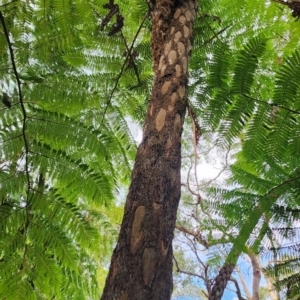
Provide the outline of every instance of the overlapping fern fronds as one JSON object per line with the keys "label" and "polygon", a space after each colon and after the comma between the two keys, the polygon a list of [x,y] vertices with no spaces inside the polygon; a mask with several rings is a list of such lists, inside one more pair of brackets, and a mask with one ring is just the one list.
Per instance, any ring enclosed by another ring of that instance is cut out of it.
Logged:
{"label": "overlapping fern fronds", "polygon": [[[233,71],[242,66],[252,74],[246,82],[250,83],[249,88],[243,93],[244,81],[234,84],[234,77],[225,88],[229,95],[234,95],[223,105],[227,106],[214,123],[220,128],[220,134],[224,136],[224,141],[232,142],[234,138],[240,138],[242,142],[242,149],[236,164],[232,166],[232,177],[230,183],[236,188],[229,190],[214,190],[209,201],[214,213],[220,213],[226,220],[226,224],[232,226],[233,231],[238,230],[235,237],[232,241],[232,248],[224,264],[236,263],[239,254],[243,251],[247,253],[246,245],[253,248],[256,253],[263,252],[273,253],[275,263],[267,268],[267,274],[274,276],[278,279],[276,285],[278,291],[283,291],[289,299],[296,299],[299,295],[297,280],[297,273],[299,269],[299,254],[294,249],[298,249],[299,237],[295,228],[300,219],[297,213],[299,206],[299,197],[298,188],[300,180],[298,152],[299,153],[300,110],[297,106],[299,85],[299,55],[296,50],[277,70],[270,74],[274,80],[273,90],[268,94],[271,98],[264,98],[264,89],[260,90],[252,89],[258,85],[253,79],[258,80],[263,72],[258,63],[256,69],[247,67],[251,60],[236,61],[237,67],[233,67]],[[208,106],[209,113],[213,112],[219,100],[214,98]],[[268,229],[262,233],[263,225],[267,222]],[[238,100],[244,98],[239,106]],[[240,52],[237,56],[242,55],[246,52]],[[276,249],[272,245],[276,244]]]}
{"label": "overlapping fern fronds", "polygon": [[[124,28],[124,35],[107,36],[106,30],[100,30],[102,20],[107,12],[103,7],[106,1],[77,1],[73,3],[61,1],[12,2],[1,6],[0,63],[0,97],[7,95],[9,104],[5,103],[0,108],[0,230],[0,299],[7,299],[88,299],[98,299],[100,294],[98,267],[111,247],[117,232],[111,222],[116,208],[115,198],[118,194],[119,184],[128,182],[130,168],[135,152],[135,144],[128,128],[125,110],[121,105],[120,90],[129,86],[137,79],[124,55],[132,41],[126,37],[137,29],[146,13],[145,6],[138,5],[132,13],[140,22]],[[118,76],[123,77],[116,90],[115,81]],[[141,74],[143,65],[136,63]],[[127,66],[121,75],[122,63]],[[111,210],[102,208],[111,206]],[[146,56],[147,52],[140,50]]]}

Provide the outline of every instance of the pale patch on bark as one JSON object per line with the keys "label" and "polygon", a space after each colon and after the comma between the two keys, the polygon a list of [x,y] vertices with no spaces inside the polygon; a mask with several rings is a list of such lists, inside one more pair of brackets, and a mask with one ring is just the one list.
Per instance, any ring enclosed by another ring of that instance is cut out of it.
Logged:
{"label": "pale patch on bark", "polygon": [[186,57],[182,57],[182,61],[183,73],[186,74],[187,72],[188,65],[188,61]]}
{"label": "pale patch on bark", "polygon": [[165,65],[163,65],[160,71],[160,75],[161,77],[165,75],[165,71],[167,66]]}
{"label": "pale patch on bark", "polygon": [[185,24],[183,27],[183,34],[185,38],[188,38],[190,34],[190,30]]}
{"label": "pale patch on bark", "polygon": [[179,18],[179,22],[183,25],[186,23],[186,17],[183,15],[182,14]]}
{"label": "pale patch on bark", "polygon": [[141,226],[145,216],[145,206],[140,206],[136,209],[135,213],[134,218],[131,235],[130,248],[130,252],[133,254],[135,254],[138,249],[141,245],[144,237],[141,231]]}
{"label": "pale patch on bark", "polygon": [[173,111],[174,109],[175,104],[178,99],[178,94],[174,92],[173,94],[172,92],[171,98],[170,105],[169,103],[168,109],[169,111]]}
{"label": "pale patch on bark", "polygon": [[175,132],[180,133],[181,131],[182,126],[181,122],[181,118],[179,114],[176,114],[174,124],[174,128]]}
{"label": "pale patch on bark", "polygon": [[178,78],[181,76],[181,66],[177,64],[175,67],[176,75],[177,79]]}
{"label": "pale patch on bark", "polygon": [[170,65],[174,64],[177,58],[177,54],[175,50],[171,50],[168,54],[168,59],[169,65]]}
{"label": "pale patch on bark", "polygon": [[119,260],[119,256],[114,260],[112,268],[112,276],[110,280],[111,283],[115,277],[116,276],[118,272]]}
{"label": "pale patch on bark", "polygon": [[172,35],[174,33],[175,29],[174,25],[173,27],[172,25],[170,33]]}
{"label": "pale patch on bark", "polygon": [[178,31],[175,33],[174,40],[176,42],[178,42],[181,37],[182,37],[182,35],[180,31]]}
{"label": "pale patch on bark", "polygon": [[169,157],[170,151],[171,147],[172,149],[173,144],[171,139],[169,137],[165,145],[164,150],[165,148],[165,153],[166,157]]}
{"label": "pale patch on bark", "polygon": [[175,20],[176,19],[182,14],[182,12],[180,8],[178,8],[175,13],[174,16]]}
{"label": "pale patch on bark", "polygon": [[153,205],[153,209],[157,211],[158,210],[161,208],[162,204],[159,204],[154,202]]}
{"label": "pale patch on bark", "polygon": [[192,14],[190,10],[188,10],[185,12],[185,16],[188,22],[190,22],[192,19]]}
{"label": "pale patch on bark", "polygon": [[184,55],[185,53],[185,47],[183,43],[181,42],[179,42],[177,46],[178,48],[178,52],[180,56]]}
{"label": "pale patch on bark", "polygon": [[165,52],[164,50],[165,55],[167,55],[171,49],[172,47],[172,40],[171,40],[166,44],[165,48]]}
{"label": "pale patch on bark", "polygon": [[167,255],[169,247],[168,243],[166,247],[164,244],[164,242],[165,241],[161,240],[161,245],[160,245],[161,247],[160,248],[161,254],[163,258]]}
{"label": "pale patch on bark", "polygon": [[158,70],[160,70],[164,64],[164,57],[165,59],[164,55],[162,55],[159,62]]}
{"label": "pale patch on bark", "polygon": [[161,91],[162,95],[166,94],[168,91],[170,87],[171,83],[171,81],[165,81],[161,89]]}
{"label": "pale patch on bark", "polygon": [[190,40],[188,40],[188,44],[187,49],[188,53],[192,50],[192,46]]}
{"label": "pale patch on bark", "polygon": [[156,270],[157,256],[156,252],[154,248],[145,248],[142,259],[143,269],[143,280],[145,285],[147,286],[151,285],[151,281],[153,280],[154,276]]}
{"label": "pale patch on bark", "polygon": [[186,89],[185,86],[180,86],[178,90],[179,95],[181,99],[183,99],[186,93]]}
{"label": "pale patch on bark", "polygon": [[150,116],[154,115],[153,114],[153,110],[154,108],[152,104],[150,107]]}
{"label": "pale patch on bark", "polygon": [[161,131],[162,127],[163,128],[165,120],[166,114],[166,110],[162,108],[161,108],[156,117],[156,129],[157,131]]}

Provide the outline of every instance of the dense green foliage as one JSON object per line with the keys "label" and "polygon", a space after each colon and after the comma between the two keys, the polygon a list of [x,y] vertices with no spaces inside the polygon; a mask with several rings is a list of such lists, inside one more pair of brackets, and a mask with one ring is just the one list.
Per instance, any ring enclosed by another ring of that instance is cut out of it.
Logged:
{"label": "dense green foliage", "polygon": [[[116,233],[115,223],[120,223],[120,214],[117,205],[123,185],[128,183],[130,169],[135,151],[135,145],[128,128],[127,116],[142,124],[152,83],[152,67],[150,45],[151,29],[147,1],[117,1],[119,10],[106,25],[103,21],[109,12],[103,0],[80,0],[72,1],[48,0],[44,1],[1,1],[0,60],[0,95],[3,101],[0,113],[0,299],[99,299],[100,290],[97,271],[107,267],[106,255],[110,252]],[[291,300],[299,296],[299,244],[297,224],[299,216],[300,91],[300,55],[297,50],[300,32],[300,25],[291,18],[289,10],[277,4],[261,1],[207,1],[201,1],[195,28],[195,38],[190,65],[190,105],[206,138],[218,133],[218,145],[228,147],[238,143],[241,148],[231,169],[230,189],[212,188],[202,207],[223,218],[223,223],[203,222],[201,230],[211,232],[213,226],[235,233],[230,235],[231,251],[225,261],[236,261],[241,252],[253,251],[267,256],[274,262],[266,268],[266,273],[278,279],[277,290],[288,293]],[[111,34],[118,14],[124,17],[124,27],[118,32]],[[191,147],[190,141],[183,141],[187,148]]]}
{"label": "dense green foliage", "polygon": [[[85,1],[79,1],[75,4],[62,1],[19,2],[15,1],[1,7],[1,25],[0,46],[1,92],[8,95],[9,104],[1,106],[1,166],[0,179],[1,183],[0,228],[0,299],[51,299],[54,295],[58,299],[83,299],[99,297],[98,274],[101,258],[109,252],[117,231],[110,222],[116,222],[114,204],[120,187],[127,182],[135,147],[122,112],[113,100],[104,117],[105,107],[123,58],[115,52],[115,56],[102,56],[101,37],[104,44],[106,35],[98,30],[99,21],[94,11],[103,10],[102,3],[89,4]],[[124,42],[119,38],[111,39],[110,47],[117,49]]]}

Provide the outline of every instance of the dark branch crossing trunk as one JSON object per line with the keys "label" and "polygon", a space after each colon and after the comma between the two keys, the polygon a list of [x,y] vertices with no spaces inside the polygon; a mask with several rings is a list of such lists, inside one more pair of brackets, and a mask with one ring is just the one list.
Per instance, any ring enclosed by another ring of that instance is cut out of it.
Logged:
{"label": "dark branch crossing trunk", "polygon": [[180,197],[181,135],[187,104],[188,63],[193,40],[193,24],[196,14],[196,1],[157,0],[153,3],[152,20],[152,48],[154,71],[154,84],[143,131],[143,139],[138,150],[132,176],[132,181],[126,201],[125,210],[117,245],[113,253],[109,272],[101,300],[110,300],[114,299],[125,300],[144,299],[142,300],[157,299],[166,300],[171,298],[172,286],[172,242],[178,204]]}

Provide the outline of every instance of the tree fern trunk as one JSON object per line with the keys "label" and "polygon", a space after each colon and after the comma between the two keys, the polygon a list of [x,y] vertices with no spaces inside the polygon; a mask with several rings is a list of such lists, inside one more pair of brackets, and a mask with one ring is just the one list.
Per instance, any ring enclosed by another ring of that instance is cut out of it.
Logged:
{"label": "tree fern trunk", "polygon": [[144,299],[170,299],[172,290],[172,242],[178,204],[180,197],[181,137],[182,129],[187,103],[187,85],[188,79],[187,72],[189,56],[191,50],[193,23],[196,13],[196,1],[157,0],[153,5],[152,16],[153,25],[152,32],[152,48],[154,68],[154,83],[151,98],[146,117],[143,134],[143,139],[138,150],[132,176],[132,181],[127,198],[123,219],[118,241],[112,257],[111,263],[102,298],[104,300],[120,299],[125,300]]}
{"label": "tree fern trunk", "polygon": [[221,268],[218,275],[216,276],[215,280],[214,285],[211,292],[209,296],[209,300],[219,300],[222,298],[224,291],[234,269],[235,265],[233,264],[229,265],[226,265]]}

